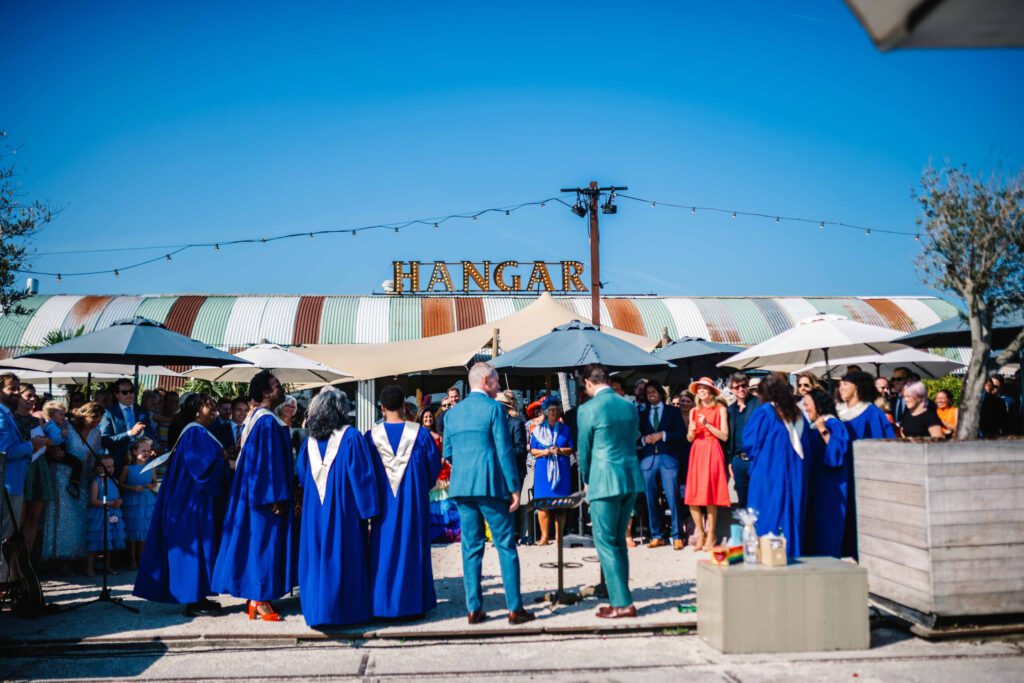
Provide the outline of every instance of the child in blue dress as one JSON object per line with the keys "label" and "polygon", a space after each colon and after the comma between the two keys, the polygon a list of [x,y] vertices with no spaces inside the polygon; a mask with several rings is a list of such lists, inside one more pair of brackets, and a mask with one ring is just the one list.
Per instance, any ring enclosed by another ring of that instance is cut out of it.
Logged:
{"label": "child in blue dress", "polygon": [[[113,569],[110,553],[104,551],[103,537],[105,525],[107,536],[106,550],[119,550],[125,547],[123,522],[121,518],[121,509],[122,503],[116,482],[113,477],[115,463],[111,455],[103,454],[95,466],[95,477],[90,488],[88,524],[86,534],[86,547],[88,551],[86,569],[86,576],[95,576],[94,563],[97,553],[104,553],[104,559],[109,570]],[[104,516],[103,502],[104,492],[107,500],[107,514]],[[105,472],[106,479],[102,478]]]}
{"label": "child in blue dress", "polygon": [[120,488],[123,493],[123,503],[124,529],[131,569],[136,569],[141,558],[157,496],[156,470],[141,472],[153,455],[153,441],[148,438],[140,438],[131,445],[128,464],[122,471],[119,478]]}

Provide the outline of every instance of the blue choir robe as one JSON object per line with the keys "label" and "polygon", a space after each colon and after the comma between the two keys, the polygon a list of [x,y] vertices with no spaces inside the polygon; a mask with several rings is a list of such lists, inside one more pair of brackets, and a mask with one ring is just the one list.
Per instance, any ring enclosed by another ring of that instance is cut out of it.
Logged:
{"label": "blue choir robe", "polygon": [[194,421],[184,428],[174,449],[165,475],[160,486],[137,575],[133,594],[148,600],[167,603],[193,603],[215,593],[211,588],[211,579],[221,537],[223,516],[229,478],[229,467],[224,458],[222,444],[204,427]]}
{"label": "blue choir robe", "polygon": [[[296,584],[296,556],[293,544],[294,492],[293,458],[288,430],[279,419],[268,410],[260,408],[249,416],[243,428],[242,445],[228,495],[221,545],[213,572],[212,586],[215,591],[250,600],[267,601],[286,595]],[[280,503],[284,509],[280,515],[272,512],[272,503]]]}
{"label": "blue choir robe", "polygon": [[781,532],[786,538],[787,555],[791,558],[799,557],[802,552],[803,531],[807,489],[805,457],[810,449],[810,426],[801,414],[797,423],[788,426],[777,416],[773,403],[759,406],[749,418],[743,432],[743,446],[751,460],[748,505],[758,511],[759,516],[755,526],[758,535]]}
{"label": "blue choir robe", "polygon": [[442,458],[428,430],[413,422],[380,424],[365,433],[366,441],[374,456],[382,514],[373,524],[371,539],[370,564],[374,616],[386,618],[405,617],[424,614],[435,607],[437,603],[432,571],[430,538],[429,493],[440,473]]}
{"label": "blue choir robe", "polygon": [[848,453],[851,476],[848,481],[846,523],[843,539],[843,554],[858,559],[856,515],[856,505],[855,484],[853,475],[854,441],[862,439],[885,438],[895,438],[895,432],[885,413],[874,404],[860,403],[853,409],[843,408],[839,409],[839,416],[846,427],[850,443]]}
{"label": "blue choir robe", "polygon": [[371,603],[367,535],[363,521],[379,514],[380,508],[374,463],[363,438],[357,429],[345,426],[323,441],[308,437],[303,443],[296,463],[302,494],[299,566],[300,600],[305,621],[311,627],[360,623],[371,620]]}
{"label": "blue choir robe", "polygon": [[851,510],[853,502],[853,464],[850,436],[845,425],[837,417],[825,416],[825,426],[829,433],[829,440],[827,444],[817,429],[812,429],[810,436],[810,450],[807,456],[809,474],[808,493],[808,510],[806,520],[806,538],[804,555],[843,557],[856,555],[856,539],[848,536],[847,517]]}

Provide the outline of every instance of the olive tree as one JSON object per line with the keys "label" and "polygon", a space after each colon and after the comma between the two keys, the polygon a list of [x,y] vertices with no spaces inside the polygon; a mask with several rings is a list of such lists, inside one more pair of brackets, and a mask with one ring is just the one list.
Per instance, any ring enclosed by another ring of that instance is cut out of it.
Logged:
{"label": "olive tree", "polygon": [[42,202],[29,199],[22,188],[14,161],[18,149],[7,143],[7,132],[0,129],[0,311],[3,315],[25,312],[19,303],[28,293],[17,281],[26,257],[28,240],[54,218],[54,211]]}
{"label": "olive tree", "polygon": [[964,167],[946,167],[942,169],[927,168],[922,176],[920,189],[915,196],[923,215],[917,220],[922,229],[922,250],[918,260],[923,281],[941,291],[953,293],[963,301],[971,336],[971,358],[962,387],[957,439],[975,438],[978,434],[985,379],[991,370],[1012,360],[1024,344],[1024,332],[1018,335],[996,358],[992,357],[992,328],[995,317],[1024,308],[1024,169],[1011,176],[995,174],[985,177],[974,175]]}

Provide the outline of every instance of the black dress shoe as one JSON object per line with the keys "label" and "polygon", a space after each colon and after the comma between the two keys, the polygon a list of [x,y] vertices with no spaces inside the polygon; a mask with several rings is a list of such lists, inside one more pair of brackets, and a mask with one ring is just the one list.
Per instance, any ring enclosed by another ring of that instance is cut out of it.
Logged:
{"label": "black dress shoe", "polygon": [[196,603],[200,608],[208,610],[220,612],[222,608],[221,604],[217,602],[205,597]]}
{"label": "black dress shoe", "polygon": [[467,620],[470,625],[475,625],[480,623],[487,619],[486,613],[482,610],[477,610],[468,614]]}
{"label": "black dress shoe", "polygon": [[508,620],[510,624],[515,625],[523,624],[536,619],[536,615],[521,608],[520,610],[508,613]]}

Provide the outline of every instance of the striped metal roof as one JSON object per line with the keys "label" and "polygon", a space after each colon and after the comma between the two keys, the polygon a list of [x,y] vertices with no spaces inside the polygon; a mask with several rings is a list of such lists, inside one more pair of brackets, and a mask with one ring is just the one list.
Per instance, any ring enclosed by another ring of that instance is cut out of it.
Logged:
{"label": "striped metal roof", "polygon": [[[87,333],[108,326],[115,320],[138,315],[162,322],[170,328],[226,350],[242,348],[265,340],[285,345],[312,343],[365,343],[410,340],[465,329],[499,320],[532,303],[531,296],[501,295],[473,297],[404,296],[371,295],[367,296],[210,295],[83,296],[79,295],[36,295],[21,302],[29,314],[0,317],[0,354],[11,355],[38,344],[52,330],[72,332],[82,325]],[[697,336],[717,341],[747,345],[759,343],[817,312],[838,313],[859,321],[909,332],[957,315],[955,307],[935,297],[707,297],[609,296],[602,299],[602,321],[619,329],[657,339],[665,328],[670,337]],[[589,317],[590,298],[577,296],[556,298],[583,317]]]}

